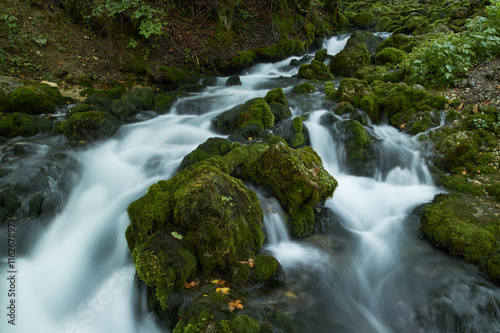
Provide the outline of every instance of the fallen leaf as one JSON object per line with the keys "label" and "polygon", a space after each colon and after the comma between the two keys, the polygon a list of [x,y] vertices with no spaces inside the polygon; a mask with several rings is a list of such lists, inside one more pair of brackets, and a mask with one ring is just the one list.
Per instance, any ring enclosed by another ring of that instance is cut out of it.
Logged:
{"label": "fallen leaf", "polygon": [[171,235],[175,238],[179,240],[180,240],[184,237],[182,235],[175,231],[174,231],[170,233],[172,234]]}
{"label": "fallen leaf", "polygon": [[253,258],[249,258],[249,262],[248,260],[250,268],[253,268],[254,264],[254,259]]}
{"label": "fallen leaf", "polygon": [[228,293],[230,289],[231,288],[225,287],[219,287],[216,289],[216,293],[217,292],[225,294],[229,294]]}
{"label": "fallen leaf", "polygon": [[241,304],[241,300],[235,300],[237,301],[228,303],[230,311],[232,312],[235,308],[239,309],[243,309],[243,305]]}
{"label": "fallen leaf", "polygon": [[197,285],[196,282],[193,281],[189,283],[185,283],[185,288],[188,289],[195,287]]}

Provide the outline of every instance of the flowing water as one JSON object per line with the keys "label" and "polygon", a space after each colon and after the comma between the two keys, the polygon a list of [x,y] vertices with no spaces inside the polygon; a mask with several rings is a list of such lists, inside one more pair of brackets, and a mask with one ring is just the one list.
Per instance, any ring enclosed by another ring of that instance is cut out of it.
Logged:
{"label": "flowing water", "polygon": [[[309,131],[312,146],[322,158],[326,169],[337,179],[339,185],[334,195],[321,209],[332,222],[322,233],[300,242],[290,239],[283,221],[284,214],[276,200],[259,194],[265,215],[266,249],[276,256],[286,270],[284,288],[298,296],[289,300],[290,306],[297,309],[292,315],[297,332],[500,332],[500,291],[469,266],[436,250],[418,237],[418,215],[411,212],[419,205],[430,201],[439,190],[434,186],[420,154],[418,142],[388,126],[372,126],[368,129],[377,139],[377,158],[374,177],[351,176],[345,164],[345,151],[342,141],[320,122],[321,116],[327,112],[324,108],[324,94],[319,92],[305,96],[288,96],[293,114],[311,113],[305,125]],[[82,173],[63,210],[45,229],[19,230],[17,237],[34,239],[16,259],[18,275],[16,305],[16,326],[9,325],[4,313],[0,322],[0,332],[39,332],[43,333],[84,332],[165,332],[147,308],[145,290],[136,280],[124,236],[128,222],[126,207],[143,194],[152,183],[171,177],[184,156],[210,137],[218,136],[210,130],[210,120],[218,114],[252,98],[265,96],[268,90],[281,85],[287,95],[298,81],[292,77],[298,69],[287,65],[294,57],[275,64],[261,64],[249,69],[241,76],[242,86],[224,87],[225,78],[219,78],[219,85],[179,100],[170,114],[123,127],[115,137],[87,150],[73,153],[82,165]],[[324,41],[330,55],[343,49],[348,35]],[[3,276],[0,282],[0,299],[6,300],[8,282]],[[6,251],[2,251],[2,272],[6,271]],[[1,306],[7,314],[6,301]]]}

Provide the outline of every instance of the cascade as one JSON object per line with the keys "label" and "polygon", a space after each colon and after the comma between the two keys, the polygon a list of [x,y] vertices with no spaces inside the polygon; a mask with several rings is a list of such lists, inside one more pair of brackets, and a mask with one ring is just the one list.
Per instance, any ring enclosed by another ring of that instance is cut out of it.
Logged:
{"label": "cascade", "polygon": [[[300,291],[302,301],[297,305],[293,319],[300,332],[455,332],[458,326],[465,332],[500,332],[500,324],[491,319],[500,314],[500,291],[461,261],[441,253],[418,237],[418,216],[411,211],[419,205],[430,201],[439,190],[433,185],[416,140],[386,125],[371,125],[369,129],[377,140],[375,174],[371,177],[354,176],[346,167],[344,146],[320,120],[327,111],[317,102],[325,96],[317,92],[309,96],[289,99],[294,115],[310,112],[309,120],[304,122],[310,133],[311,146],[321,156],[326,170],[336,178],[339,185],[332,198],[326,201],[321,210],[335,216],[334,231],[327,227],[323,233],[302,241],[291,240],[286,229],[284,214],[277,200],[258,193],[265,217],[267,239],[265,249],[275,255],[285,270],[285,287]],[[82,173],[64,208],[45,229],[37,228],[38,235],[21,235],[34,240],[28,251],[17,258],[19,275],[18,318],[16,326],[8,325],[4,314],[0,326],[1,332],[52,332],[56,333],[83,332],[101,333],[108,332],[166,332],[147,307],[145,290],[136,282],[135,273],[124,235],[128,223],[127,206],[146,192],[149,185],[174,174],[183,157],[210,137],[219,136],[210,129],[210,120],[218,114],[254,97],[263,97],[269,89],[281,86],[287,94],[298,81],[290,77],[297,73],[297,67],[287,66],[293,57],[278,63],[254,65],[241,76],[242,86],[225,87],[222,77],[217,86],[178,100],[170,114],[124,126],[115,137],[86,150],[74,153],[82,166]],[[339,52],[347,41],[347,35],[326,40],[323,46],[332,54]],[[6,295],[7,281],[0,280],[0,295]],[[7,260],[3,251],[0,258],[3,267]]]}

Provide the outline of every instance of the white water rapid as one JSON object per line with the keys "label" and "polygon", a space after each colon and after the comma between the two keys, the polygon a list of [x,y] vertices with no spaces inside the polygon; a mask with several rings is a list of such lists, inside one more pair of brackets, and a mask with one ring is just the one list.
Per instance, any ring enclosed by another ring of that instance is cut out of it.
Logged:
{"label": "white water rapid", "polygon": [[[337,180],[339,185],[333,196],[320,210],[332,222],[322,233],[301,241],[291,240],[284,223],[284,214],[276,200],[259,194],[265,215],[267,239],[265,249],[277,257],[285,271],[284,288],[299,296],[288,301],[297,309],[291,315],[297,332],[325,333],[420,332],[499,332],[500,291],[467,265],[436,250],[418,237],[418,215],[411,212],[419,205],[430,201],[439,190],[434,186],[420,153],[417,141],[386,125],[371,126],[370,130],[377,139],[377,161],[373,178],[353,176],[346,167],[344,146],[320,120],[327,111],[323,108],[324,94],[320,92],[306,96],[295,97],[289,93],[298,80],[291,78],[299,69],[288,65],[294,57],[275,64],[258,64],[241,75],[242,86],[224,87],[225,79],[219,79],[219,85],[179,100],[170,114],[122,127],[115,137],[87,150],[71,153],[82,165],[81,175],[61,213],[46,228],[37,228],[37,236],[29,235],[34,243],[15,260],[18,276],[16,302],[16,326],[8,324],[6,297],[9,284],[4,275],[0,281],[0,304],[3,309],[0,332],[11,333],[144,333],[169,332],[168,328],[162,327],[147,306],[145,289],[137,281],[124,235],[129,222],[126,210],[130,203],[144,194],[150,184],[172,176],[183,157],[210,137],[219,136],[210,129],[210,120],[218,114],[255,97],[263,97],[271,88],[283,87],[295,116],[309,112],[311,117],[304,124],[308,129],[312,146],[322,158],[325,167]],[[331,55],[340,52],[349,36],[328,39],[323,45]],[[0,256],[3,274],[8,261],[3,248]],[[20,239],[29,229],[18,233]]]}

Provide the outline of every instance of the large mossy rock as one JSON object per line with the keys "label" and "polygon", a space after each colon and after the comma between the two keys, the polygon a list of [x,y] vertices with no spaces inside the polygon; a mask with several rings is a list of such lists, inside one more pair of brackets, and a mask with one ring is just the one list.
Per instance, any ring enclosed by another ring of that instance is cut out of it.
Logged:
{"label": "large mossy rock", "polygon": [[170,290],[182,290],[188,278],[194,278],[196,268],[200,269],[205,277],[216,276],[228,271],[241,260],[246,260],[261,248],[264,240],[262,229],[263,214],[256,194],[244,186],[241,181],[215,167],[205,164],[192,168],[186,169],[167,181],[161,181],[151,186],[147,194],[130,205],[128,211],[131,222],[126,234],[129,248],[132,253],[139,277],[149,286],[156,289],[157,298],[164,306]]}
{"label": "large mossy rock", "polygon": [[287,119],[279,123],[273,130],[275,134],[285,139],[289,146],[293,148],[298,148],[306,145],[309,140],[309,133],[307,129],[304,125],[301,117],[296,117],[292,119]]}
{"label": "large mossy rock", "polygon": [[184,157],[179,167],[179,170],[182,170],[191,165],[209,158],[213,156],[223,156],[230,152],[232,143],[228,140],[223,138],[208,138],[207,141],[201,144],[193,151]]}
{"label": "large mossy rock", "polygon": [[154,109],[155,104],[155,95],[152,90],[144,88],[140,89],[135,89],[123,95],[119,100],[115,101],[110,112],[115,116],[120,119],[126,119],[134,117],[137,114],[142,111],[146,111]]}
{"label": "large mossy rock", "polygon": [[401,50],[391,47],[387,47],[376,53],[375,58],[376,62],[380,64],[385,64],[389,63],[396,64],[400,63],[403,61],[407,54],[405,51]]}
{"label": "large mossy rock", "polygon": [[274,116],[275,124],[279,123],[283,119],[291,117],[292,113],[287,100],[284,93],[283,88],[279,87],[269,91],[264,98],[268,104]]}
{"label": "large mossy rock", "polygon": [[347,120],[335,123],[335,135],[338,141],[344,143],[345,149],[345,166],[348,172],[351,174],[359,176],[373,176],[376,165],[376,159],[374,146],[375,140],[366,130],[360,122],[355,120]]}
{"label": "large mossy rock", "polygon": [[371,88],[366,81],[353,78],[344,78],[341,82],[334,96],[334,99],[339,102],[350,102],[356,108],[363,96],[372,92]]}
{"label": "large mossy rock", "polygon": [[14,113],[6,114],[2,119],[0,115],[0,137],[12,138],[18,136],[29,137],[41,132],[50,132],[52,128],[52,124],[49,119],[41,118],[27,114],[16,112]]}
{"label": "large mossy rock", "polygon": [[349,48],[345,48],[340,52],[334,56],[330,64],[330,70],[333,75],[345,77],[352,77],[356,71],[366,66],[371,65],[371,55],[364,43],[359,43],[354,46]]}
{"label": "large mossy rock", "polygon": [[313,207],[331,197],[337,185],[336,181],[323,167],[321,159],[312,148],[306,147],[294,150],[282,143],[277,143],[266,150],[246,166],[246,173],[252,182],[268,190],[276,197],[290,217],[290,228],[292,236],[301,237],[313,232],[315,225]]}
{"label": "large mossy rock", "polygon": [[375,54],[377,47],[382,43],[382,39],[376,36],[371,32],[362,30],[358,30],[353,32],[346,43],[345,48],[350,48],[355,46],[360,43],[364,43],[367,49],[371,54]]}
{"label": "large mossy rock", "polygon": [[20,87],[9,93],[6,98],[7,107],[5,111],[12,112],[19,112],[34,115],[52,113],[56,111],[56,107],[63,104],[66,101],[57,88],[41,83],[34,83]]}
{"label": "large mossy rock", "polygon": [[298,78],[302,79],[315,80],[325,81],[333,79],[333,75],[332,75],[328,66],[321,62],[317,60],[313,59],[311,64],[305,64],[300,66],[298,74]]}
{"label": "large mossy rock", "polygon": [[255,49],[251,50],[257,55],[257,59],[261,61],[276,61],[281,60],[293,55],[298,56],[303,55],[306,50],[305,46],[297,36],[290,39],[286,35],[282,35],[279,42],[274,45],[262,48]]}
{"label": "large mossy rock", "polygon": [[113,136],[117,131],[121,125],[120,121],[116,117],[105,111],[97,111],[78,112],[71,115],[69,119],[60,123],[58,128],[70,141],[94,141],[107,138]]}
{"label": "large mossy rock", "polygon": [[437,110],[441,110],[447,102],[447,99],[439,95],[434,95],[424,90],[423,88],[415,86],[411,87],[404,83],[400,82],[396,83],[372,84],[373,92],[376,98],[377,104],[381,114],[389,118],[390,124],[398,128],[402,128],[412,117],[418,110],[426,111]]}
{"label": "large mossy rock", "polygon": [[256,127],[262,131],[272,128],[274,124],[274,116],[268,104],[264,98],[255,98],[241,105],[239,105],[229,110],[224,112],[212,120],[212,124],[217,132],[224,134],[231,134],[236,131],[248,126],[252,126]]}
{"label": "large mossy rock", "polygon": [[435,165],[442,170],[448,172],[459,173],[471,163],[473,163],[479,154],[479,149],[478,151],[480,140],[478,134],[472,131],[456,131],[442,137],[436,144],[435,148],[437,152],[435,159]]}
{"label": "large mossy rock", "polygon": [[466,261],[476,264],[484,271],[491,276],[497,281],[500,281],[500,248],[499,244],[500,234],[500,219],[494,214],[488,212],[479,206],[458,197],[451,195],[439,194],[434,198],[433,202],[426,206],[421,215],[421,229],[426,236],[435,244],[449,252],[455,255],[463,256]]}

